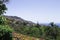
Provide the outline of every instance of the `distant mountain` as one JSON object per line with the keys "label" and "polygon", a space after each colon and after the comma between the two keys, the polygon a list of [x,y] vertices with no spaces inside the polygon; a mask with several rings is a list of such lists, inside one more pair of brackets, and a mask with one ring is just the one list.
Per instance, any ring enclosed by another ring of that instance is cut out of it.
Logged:
{"label": "distant mountain", "polygon": [[60,23],[56,23],[56,26],[57,24],[60,28]]}
{"label": "distant mountain", "polygon": [[[4,15],[4,17],[5,17],[11,21],[12,21],[13,24],[15,22],[19,24],[20,23],[28,25],[29,26],[37,24],[36,23],[29,21],[25,20],[20,17],[14,16],[8,16]],[[50,24],[48,23],[40,23],[40,25],[46,25],[46,26]],[[60,23],[54,23],[59,26],[60,26]]]}
{"label": "distant mountain", "polygon": [[31,25],[36,24],[30,21],[28,21],[16,16],[6,16],[4,14],[4,18],[5,17],[9,20],[13,22],[12,23],[16,22],[17,23],[18,21],[18,25],[20,23],[26,23],[26,25]]}
{"label": "distant mountain", "polygon": [[[51,24],[47,23],[40,23],[42,25],[44,25],[47,26]],[[60,23],[55,23],[56,25],[60,27]]]}

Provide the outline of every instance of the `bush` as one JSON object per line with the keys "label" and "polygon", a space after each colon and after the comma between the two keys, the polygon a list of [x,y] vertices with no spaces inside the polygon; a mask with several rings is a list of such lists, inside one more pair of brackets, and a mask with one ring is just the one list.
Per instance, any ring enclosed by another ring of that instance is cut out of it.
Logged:
{"label": "bush", "polygon": [[0,40],[12,40],[12,32],[13,30],[7,25],[0,25]]}

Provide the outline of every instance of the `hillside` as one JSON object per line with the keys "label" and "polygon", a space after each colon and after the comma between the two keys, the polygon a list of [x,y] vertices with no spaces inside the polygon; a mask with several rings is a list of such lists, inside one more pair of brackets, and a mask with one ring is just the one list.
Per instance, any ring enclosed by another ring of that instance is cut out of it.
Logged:
{"label": "hillside", "polygon": [[36,24],[30,21],[27,21],[19,17],[15,16],[5,16],[4,14],[4,17],[6,17],[8,21],[8,24],[12,27],[13,27],[15,31],[19,31],[20,28],[24,26],[29,26],[30,27]]}
{"label": "hillside", "polygon": [[[29,35],[26,37],[30,36],[36,38],[42,38],[48,40],[60,40],[59,36],[60,38],[60,30],[59,26],[58,26],[52,22],[48,25],[39,24],[39,23],[36,24],[30,21],[27,21],[19,17],[13,16],[3,16],[6,17],[8,25],[10,25],[10,27],[12,27],[16,33],[20,33],[19,36],[21,33],[24,39],[24,36],[23,35]],[[34,40],[34,39],[33,38],[33,40]]]}
{"label": "hillside", "polygon": [[10,20],[14,23],[14,22],[18,22],[18,24],[21,23],[26,23],[26,25],[31,25],[36,24],[30,21],[28,21],[16,16],[5,16],[5,15],[3,16]]}

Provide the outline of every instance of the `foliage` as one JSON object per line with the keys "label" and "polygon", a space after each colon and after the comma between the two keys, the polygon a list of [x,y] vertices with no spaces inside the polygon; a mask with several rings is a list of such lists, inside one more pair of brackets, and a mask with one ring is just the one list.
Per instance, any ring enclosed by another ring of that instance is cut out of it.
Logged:
{"label": "foliage", "polygon": [[[38,26],[40,25],[36,26],[38,25],[30,26],[26,26],[26,25],[22,27],[21,26],[18,31],[18,28],[16,31],[25,35],[33,36],[34,37],[43,38],[47,40],[56,40],[60,39],[59,36],[60,38],[60,29],[57,25],[53,24],[51,24],[47,26],[44,25],[40,26],[42,25]],[[51,26],[50,27],[50,25],[51,25]],[[53,25],[53,26],[52,27],[52,25]]]}
{"label": "foliage", "polygon": [[[38,23],[33,25],[29,25],[28,22],[16,20],[14,18],[10,17],[8,25],[12,26],[12,27],[15,31],[25,35],[27,35],[35,37],[42,38],[48,40],[60,40],[60,27],[55,24],[52,22],[48,25],[46,26],[47,25],[42,25]],[[8,18],[9,18],[9,17],[8,16]]]}
{"label": "foliage", "polygon": [[4,24],[2,25],[6,24],[7,21],[5,17],[1,16],[0,17],[0,25],[1,25]]}
{"label": "foliage", "polygon": [[6,39],[5,40],[9,37],[9,39],[7,40],[11,39],[12,40],[12,34],[11,34],[13,30],[7,25],[0,25],[0,40]]}
{"label": "foliage", "polygon": [[[12,32],[12,29],[7,25],[0,25],[0,31],[2,31],[3,29],[3,32],[6,32],[4,33],[8,32]],[[2,32],[0,32],[0,33],[1,33]]]}
{"label": "foliage", "polygon": [[10,25],[5,24],[8,22],[5,21],[7,21],[5,17],[1,16],[5,13],[6,13],[7,8],[5,3],[9,1],[7,0],[0,0],[0,40],[12,40],[12,29],[8,26]]}
{"label": "foliage", "polygon": [[12,32],[13,30],[9,27],[11,26],[7,25],[7,21],[5,17],[1,16],[0,17],[0,40],[12,40]]}
{"label": "foliage", "polygon": [[13,31],[10,27],[8,24],[7,26],[7,22],[5,21],[7,21],[5,17],[1,16],[0,17],[0,40],[12,40],[12,31]]}
{"label": "foliage", "polygon": [[7,21],[6,18],[1,15],[0,18],[0,40],[12,40],[12,32],[13,30],[9,27],[11,26],[7,25]]}
{"label": "foliage", "polygon": [[0,0],[0,15],[4,14],[5,12],[6,14],[5,10],[6,12],[7,8],[5,4],[8,0]]}

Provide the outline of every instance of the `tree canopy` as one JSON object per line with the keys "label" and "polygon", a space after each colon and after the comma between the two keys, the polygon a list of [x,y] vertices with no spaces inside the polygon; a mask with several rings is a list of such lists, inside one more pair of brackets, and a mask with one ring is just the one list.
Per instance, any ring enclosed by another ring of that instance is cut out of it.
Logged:
{"label": "tree canopy", "polygon": [[5,3],[9,1],[10,0],[0,0],[0,15],[4,14],[5,12],[6,14],[5,10],[6,12],[7,8],[5,4]]}

